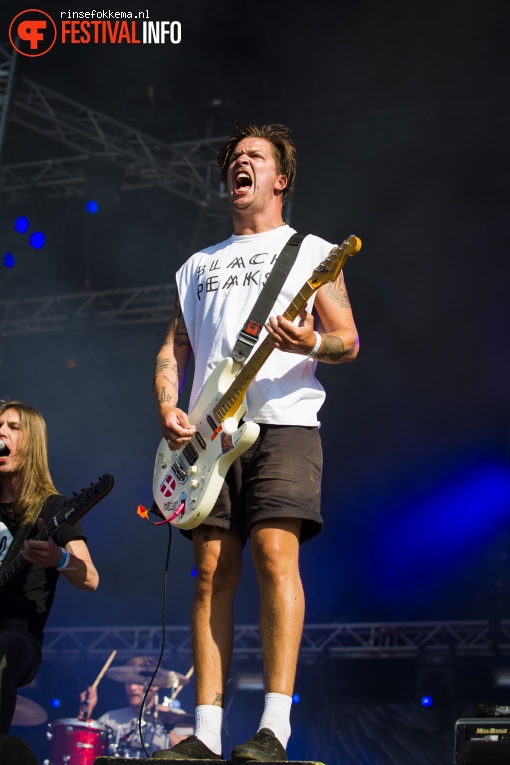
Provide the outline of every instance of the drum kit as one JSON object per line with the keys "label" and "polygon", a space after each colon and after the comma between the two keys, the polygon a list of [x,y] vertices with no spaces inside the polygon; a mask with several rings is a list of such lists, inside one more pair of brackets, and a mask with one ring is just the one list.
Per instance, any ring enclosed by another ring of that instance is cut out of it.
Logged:
{"label": "drum kit", "polygon": [[[133,758],[146,757],[139,735],[140,726],[138,717],[121,726],[115,731],[109,726],[92,719],[84,719],[83,707],[77,718],[60,719],[48,724],[47,737],[49,742],[50,754],[44,765],[92,765],[96,757],[108,755],[112,757]],[[159,743],[157,748],[168,748],[170,730],[175,727],[193,727],[194,715],[186,712],[175,704],[176,697],[184,685],[188,683],[194,667],[185,675],[170,670],[158,669],[153,682],[155,687],[171,689],[170,695],[160,704],[156,695],[154,706],[147,711],[142,722],[142,735],[145,746],[154,741]],[[114,681],[146,687],[154,672],[155,665],[135,666],[127,665],[107,668],[116,652],[114,652],[93,685],[97,685],[104,674]],[[46,722],[48,716],[44,709],[29,699],[18,695],[13,725],[37,725]]]}

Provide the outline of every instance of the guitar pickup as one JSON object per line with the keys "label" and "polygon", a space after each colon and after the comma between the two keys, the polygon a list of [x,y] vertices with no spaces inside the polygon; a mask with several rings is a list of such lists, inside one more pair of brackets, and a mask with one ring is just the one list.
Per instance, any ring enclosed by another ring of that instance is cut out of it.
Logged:
{"label": "guitar pickup", "polygon": [[206,444],[205,440],[199,431],[197,431],[195,435],[198,442],[201,447],[205,450],[206,448]]}
{"label": "guitar pickup", "polygon": [[188,443],[186,447],[183,450],[183,454],[187,461],[189,465],[193,465],[198,459],[198,453],[192,443]]}

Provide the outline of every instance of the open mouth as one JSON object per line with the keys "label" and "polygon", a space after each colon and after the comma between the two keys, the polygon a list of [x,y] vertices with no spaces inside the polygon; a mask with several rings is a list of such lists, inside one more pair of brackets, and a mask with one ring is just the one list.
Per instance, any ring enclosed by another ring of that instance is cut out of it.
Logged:
{"label": "open mouth", "polygon": [[10,449],[4,444],[3,448],[0,449],[0,457],[10,456]]}
{"label": "open mouth", "polygon": [[235,179],[235,183],[236,191],[246,191],[250,189],[253,184],[253,181],[249,174],[243,171],[241,171],[236,174]]}

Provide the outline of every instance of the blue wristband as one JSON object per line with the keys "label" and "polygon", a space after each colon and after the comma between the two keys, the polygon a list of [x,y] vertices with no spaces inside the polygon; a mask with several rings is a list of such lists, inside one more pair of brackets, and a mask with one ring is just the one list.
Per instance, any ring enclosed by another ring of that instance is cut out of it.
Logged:
{"label": "blue wristband", "polygon": [[69,554],[64,548],[60,548],[62,553],[61,557],[56,567],[58,569],[62,568],[65,565],[68,558]]}

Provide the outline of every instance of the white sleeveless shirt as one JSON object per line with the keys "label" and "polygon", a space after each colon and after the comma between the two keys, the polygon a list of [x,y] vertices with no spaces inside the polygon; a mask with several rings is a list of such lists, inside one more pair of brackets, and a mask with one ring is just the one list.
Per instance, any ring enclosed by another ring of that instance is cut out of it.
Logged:
{"label": "white sleeveless shirt", "polygon": [[[195,370],[190,402],[190,412],[194,408],[206,381],[216,365],[231,354],[239,333],[249,315],[278,255],[295,230],[285,225],[268,232],[243,236],[232,235],[228,240],[193,254],[177,273],[176,281],[182,311],[195,359]],[[324,389],[315,376],[316,362],[302,355],[289,353],[275,349],[254,378],[246,393],[248,412],[244,419],[266,424],[318,426],[317,414],[325,399]],[[282,291],[270,315],[274,316],[283,314],[313,271],[325,258],[334,245],[309,234],[302,242],[296,261],[287,278]],[[308,301],[307,311],[311,313],[316,293]],[[268,334],[263,327],[257,346]]]}

